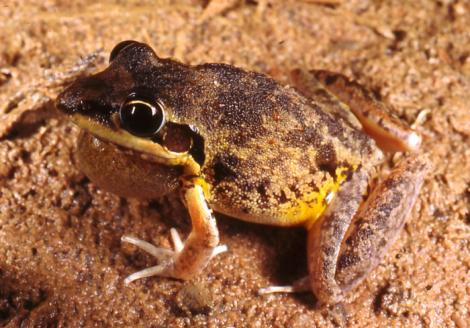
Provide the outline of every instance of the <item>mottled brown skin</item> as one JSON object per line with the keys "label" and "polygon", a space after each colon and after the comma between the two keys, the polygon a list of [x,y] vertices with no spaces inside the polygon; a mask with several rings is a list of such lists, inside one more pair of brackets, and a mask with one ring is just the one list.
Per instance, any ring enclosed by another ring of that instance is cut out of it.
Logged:
{"label": "mottled brown skin", "polygon": [[[409,151],[414,152],[418,150],[420,146],[421,140],[414,131],[408,128],[404,123],[394,116],[389,115],[389,111],[386,104],[376,99],[372,93],[356,82],[350,80],[345,76],[324,70],[311,70],[307,74],[303,71],[298,69],[293,71],[291,75],[292,80],[299,90],[308,96],[312,94],[310,90],[306,90],[307,86],[312,86],[314,81],[301,81],[305,79],[314,80],[330,92],[336,96],[339,101],[348,105],[351,112],[357,117],[365,132],[375,140],[379,147],[383,150],[394,152],[401,151]],[[350,121],[355,120],[349,115],[346,119]]]}
{"label": "mottled brown skin", "polygon": [[[366,111],[355,105],[353,112],[331,92],[335,81],[344,81],[340,75],[325,79],[312,73],[305,74],[297,86],[303,95],[292,87],[282,86],[267,76],[222,64],[186,65],[170,59],[161,59],[145,44],[132,42],[113,49],[111,65],[102,72],[75,82],[58,97],[57,106],[78,124],[105,142],[116,143],[141,160],[158,163],[158,175],[165,175],[165,163],[172,178],[176,169],[181,171],[181,193],[192,219],[193,230],[181,251],[175,250],[174,260],[163,268],[159,266],[153,274],[187,279],[204,268],[218,242],[217,228],[207,204],[214,210],[251,222],[284,226],[305,225],[309,231],[308,243],[310,286],[320,300],[327,303],[340,301],[344,292],[356,285],[379,260],[403,224],[420,188],[426,168],[425,162],[414,156],[399,166],[368,198],[364,206],[358,209],[366,194],[368,182],[383,155],[374,142],[361,128],[365,115],[380,131],[375,137],[395,134],[398,141],[402,132],[416,136],[411,130],[396,124],[376,106]],[[124,131],[116,115],[129,97],[163,104],[168,121],[158,135],[144,140]],[[350,83],[345,86],[347,93],[357,93],[358,87]],[[87,165],[89,175],[96,175],[96,165]],[[170,191],[170,187],[161,187],[158,194]],[[316,81],[308,86],[302,85],[306,80]],[[122,179],[134,179],[132,175],[126,174]],[[138,241],[133,243],[149,251]],[[136,179],[146,180],[145,174]],[[152,275],[147,272],[138,278]]]}
{"label": "mottled brown skin", "polygon": [[372,269],[378,265],[387,250],[397,238],[416,199],[428,169],[427,162],[415,156],[410,156],[399,164],[363,201],[362,197],[366,192],[369,177],[365,171],[360,169],[354,174],[353,178],[345,182],[333,201],[315,225],[308,235],[307,248],[316,252],[308,252],[308,260],[310,277],[317,277],[309,280],[309,286],[320,300],[326,303],[340,302],[344,294],[362,281]]}
{"label": "mottled brown skin", "polygon": [[342,164],[346,166],[359,165],[373,167],[379,162],[380,155],[373,141],[358,128],[343,120],[338,120],[324,111],[324,104],[310,102],[293,89],[279,84],[265,75],[246,71],[225,64],[206,64],[192,67],[175,61],[156,57],[152,49],[144,46],[129,49],[114,60],[105,71],[75,84],[60,98],[68,102],[64,106],[114,128],[110,119],[111,113],[117,113],[124,100],[133,92],[163,102],[173,123],[194,126],[204,141],[202,175],[211,187],[212,198],[209,202],[216,211],[251,221],[279,225],[292,225],[279,215],[276,210],[278,203],[294,202],[300,194],[316,189],[328,179],[335,179],[335,169]]}

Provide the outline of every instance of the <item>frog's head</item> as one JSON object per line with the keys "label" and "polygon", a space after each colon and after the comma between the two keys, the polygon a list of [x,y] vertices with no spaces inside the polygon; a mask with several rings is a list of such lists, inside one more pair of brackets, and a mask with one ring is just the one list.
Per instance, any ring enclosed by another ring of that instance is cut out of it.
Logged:
{"label": "frog's head", "polygon": [[111,142],[127,149],[143,155],[148,159],[167,166],[183,166],[187,173],[197,174],[202,160],[194,153],[202,151],[193,146],[198,135],[189,125],[182,125],[172,122],[172,106],[168,106],[161,98],[162,89],[168,88],[168,83],[162,86],[162,80],[167,81],[169,76],[173,81],[178,81],[178,74],[186,69],[184,65],[172,60],[159,58],[148,45],[134,41],[123,41],[115,46],[110,55],[110,64],[105,70],[97,74],[80,79],[75,82],[59,95],[56,103],[58,108],[70,117],[73,122],[88,132],[102,140]]}
{"label": "frog's head", "polygon": [[[57,108],[68,116],[76,124],[84,130],[79,141],[79,156],[81,169],[93,180],[107,189],[126,196],[141,196],[141,190],[152,190],[147,195],[152,198],[175,188],[180,174],[198,175],[203,159],[203,140],[191,126],[178,123],[172,120],[174,104],[169,104],[168,90],[174,90],[181,83],[177,73],[187,70],[186,66],[172,60],[159,58],[148,45],[134,41],[124,41],[115,46],[110,55],[110,64],[104,71],[77,80],[59,95],[56,104]],[[159,180],[163,183],[159,186],[148,184],[150,180]]]}

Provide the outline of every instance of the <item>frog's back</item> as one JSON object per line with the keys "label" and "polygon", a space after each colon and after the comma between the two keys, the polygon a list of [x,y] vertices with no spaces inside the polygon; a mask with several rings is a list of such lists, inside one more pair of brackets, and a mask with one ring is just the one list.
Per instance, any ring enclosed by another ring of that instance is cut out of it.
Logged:
{"label": "frog's back", "polygon": [[362,163],[363,159],[372,157],[376,149],[373,141],[355,126],[339,117],[335,117],[322,108],[322,103],[314,103],[304,98],[292,88],[283,86],[264,75],[221,64],[206,64],[189,71],[191,83],[180,84],[178,102],[172,105],[177,116],[197,127],[205,142],[205,161],[203,165],[203,176],[211,188],[210,204],[216,210],[245,220],[277,225],[291,225],[300,224],[321,213],[340,184]]}

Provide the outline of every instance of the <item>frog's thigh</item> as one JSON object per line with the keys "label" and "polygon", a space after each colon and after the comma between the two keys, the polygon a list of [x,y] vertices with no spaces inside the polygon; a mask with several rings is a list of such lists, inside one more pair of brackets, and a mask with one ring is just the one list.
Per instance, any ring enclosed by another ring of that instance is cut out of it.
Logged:
{"label": "frog's thigh", "polygon": [[[311,286],[321,301],[330,302],[339,301],[342,293],[357,285],[380,261],[387,249],[395,240],[403,226],[420,190],[424,177],[427,172],[427,165],[425,161],[412,155],[398,164],[388,177],[375,188],[356,214],[343,240],[339,240],[336,220],[340,219],[342,223],[347,221],[341,216],[353,214],[347,210],[349,205],[344,206],[335,202],[331,211],[326,214],[323,219],[309,234],[309,268],[311,276]],[[327,241],[328,236],[333,236],[333,242]],[[340,194],[342,198],[348,194]],[[342,200],[335,198],[338,202]]]}
{"label": "frog's thigh", "polygon": [[309,79],[313,83],[321,83],[325,89],[335,96],[342,102],[348,105],[350,109],[359,120],[363,127],[366,133],[375,139],[380,148],[389,151],[416,151],[419,147],[421,143],[421,138],[417,133],[408,127],[400,120],[390,115],[390,111],[384,103],[380,101],[369,91],[359,84],[350,80],[344,75],[323,70],[318,70],[306,71],[296,70],[293,75],[293,80],[303,84],[308,83]]}
{"label": "frog's thigh", "polygon": [[335,276],[337,263],[341,245],[349,226],[363,199],[363,195],[367,191],[368,178],[367,173],[361,169],[354,173],[351,179],[343,183],[333,201],[322,216],[309,231],[307,243],[308,265],[311,289],[321,303],[334,303],[341,298],[342,294],[341,288],[336,282]]}
{"label": "frog's thigh", "polygon": [[416,156],[410,156],[399,163],[387,178],[374,189],[363,206],[357,214],[347,234],[338,260],[336,278],[342,289],[347,290],[353,287],[363,279],[371,269],[378,265],[386,251],[393,243],[398,236],[420,191],[425,176],[429,168],[426,161]]}

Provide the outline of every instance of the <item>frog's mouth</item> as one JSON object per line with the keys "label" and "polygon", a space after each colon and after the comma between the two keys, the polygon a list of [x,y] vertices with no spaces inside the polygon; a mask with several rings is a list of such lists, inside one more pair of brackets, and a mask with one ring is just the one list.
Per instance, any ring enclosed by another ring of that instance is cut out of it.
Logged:
{"label": "frog's mouth", "polygon": [[174,166],[183,166],[185,169],[185,173],[193,175],[198,175],[200,171],[200,166],[188,152],[174,152],[164,147],[158,143],[146,138],[138,137],[118,127],[114,129],[100,124],[91,118],[75,113],[70,116],[71,121],[84,130],[102,140],[111,142],[141,156],[147,160],[151,160],[163,165]]}

